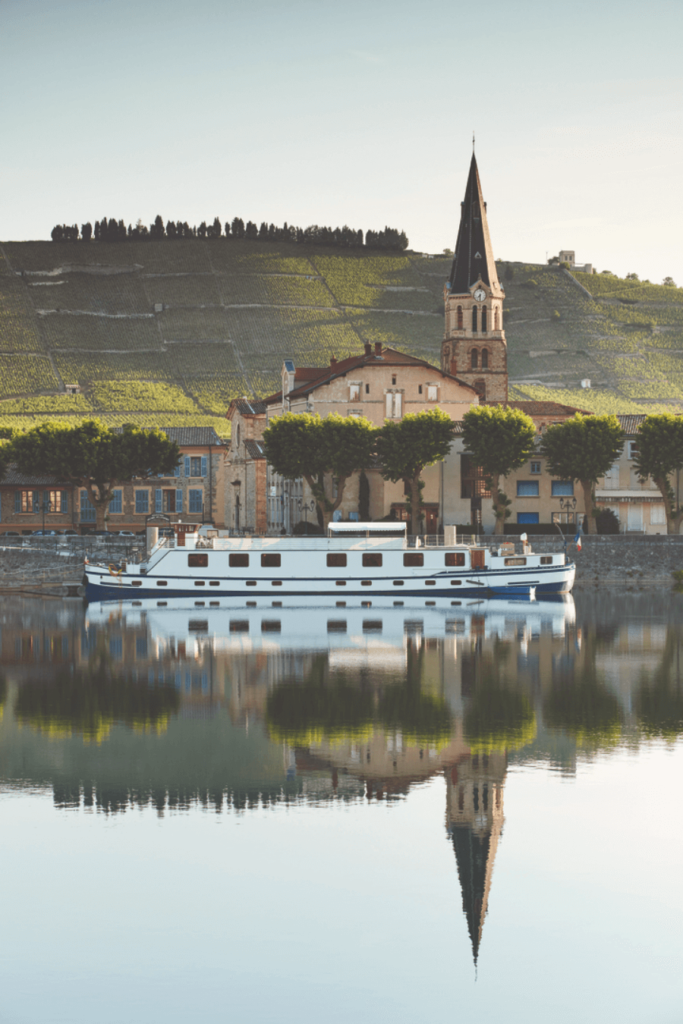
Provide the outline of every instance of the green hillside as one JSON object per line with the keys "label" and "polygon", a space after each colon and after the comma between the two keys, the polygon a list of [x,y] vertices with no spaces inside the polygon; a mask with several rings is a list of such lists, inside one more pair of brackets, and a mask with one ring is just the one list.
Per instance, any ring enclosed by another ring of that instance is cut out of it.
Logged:
{"label": "green hillside", "polygon": [[[230,399],[243,394],[263,395],[278,389],[282,358],[291,357],[299,364],[320,364],[361,350],[363,342],[381,341],[438,363],[443,326],[443,285],[449,269],[449,258],[282,245],[255,241],[195,240],[106,243],[7,242],[0,246],[0,425],[25,426],[39,418],[98,416],[115,425],[133,419],[141,424],[212,425],[224,435],[228,426],[224,418]],[[571,275],[557,267],[499,264],[506,291],[506,327],[512,397],[551,398],[595,410],[644,411],[683,403],[683,290],[618,279],[608,275]],[[65,384],[79,383],[81,395],[66,396]],[[581,378],[593,381],[590,391],[579,388]]]}

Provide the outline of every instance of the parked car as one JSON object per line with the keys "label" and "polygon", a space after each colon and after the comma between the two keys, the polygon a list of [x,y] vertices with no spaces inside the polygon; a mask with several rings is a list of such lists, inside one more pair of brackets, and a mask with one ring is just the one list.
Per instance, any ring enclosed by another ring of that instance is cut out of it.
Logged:
{"label": "parked car", "polygon": [[33,532],[33,536],[57,536],[59,531],[52,530],[39,530]]}
{"label": "parked car", "polygon": [[17,531],[6,531],[3,536],[21,536],[21,534]]}
{"label": "parked car", "polygon": [[135,532],[127,530],[120,530],[122,531],[118,531],[118,536],[125,537],[134,537],[137,535]]}
{"label": "parked car", "polygon": [[67,536],[79,536],[78,531],[69,529],[68,529],[64,531],[64,535]]}

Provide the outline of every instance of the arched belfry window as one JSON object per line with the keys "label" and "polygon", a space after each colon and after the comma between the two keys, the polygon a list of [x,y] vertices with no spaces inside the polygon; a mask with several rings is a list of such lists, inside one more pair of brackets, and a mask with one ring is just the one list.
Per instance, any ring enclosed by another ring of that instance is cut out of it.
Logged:
{"label": "arched belfry window", "polygon": [[489,365],[489,351],[484,348],[481,352],[481,369],[488,369]]}
{"label": "arched belfry window", "polygon": [[463,327],[463,311],[462,306],[459,305],[457,308],[457,329],[462,331]]}
{"label": "arched belfry window", "polygon": [[471,351],[471,369],[477,369],[479,361],[478,356],[479,358],[479,353],[476,348]]}
{"label": "arched belfry window", "polygon": [[494,310],[494,330],[497,331],[499,330],[499,311],[497,307]]}
{"label": "arched belfry window", "polygon": [[482,333],[487,333],[487,307],[483,305],[481,312],[481,329]]}
{"label": "arched belfry window", "polygon": [[478,328],[477,327],[477,313],[478,311],[477,306],[473,306],[472,311],[472,333],[477,333]]}

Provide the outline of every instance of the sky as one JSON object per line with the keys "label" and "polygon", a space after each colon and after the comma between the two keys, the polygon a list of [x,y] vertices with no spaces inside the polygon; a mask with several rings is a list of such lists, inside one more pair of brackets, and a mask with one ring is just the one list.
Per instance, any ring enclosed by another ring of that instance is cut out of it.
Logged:
{"label": "sky", "polygon": [[668,275],[682,286],[683,72],[680,57],[683,3],[654,0],[647,5],[629,0],[576,0],[571,4],[501,0],[479,5],[456,0],[149,0],[0,0],[0,239],[46,239],[55,223],[81,223],[106,217],[151,223],[156,215],[193,222],[241,216],[245,221],[404,229],[414,250],[437,253],[454,245],[474,134],[495,256],[507,260],[540,262],[564,249],[575,249],[577,261],[658,282]]}

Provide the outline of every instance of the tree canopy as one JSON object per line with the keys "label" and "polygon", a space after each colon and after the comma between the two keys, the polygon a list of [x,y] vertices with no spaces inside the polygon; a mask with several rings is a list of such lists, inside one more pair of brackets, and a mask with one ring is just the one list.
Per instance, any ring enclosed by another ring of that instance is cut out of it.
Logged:
{"label": "tree canopy", "polygon": [[578,413],[574,417],[548,427],[541,440],[541,453],[547,460],[547,465],[551,475],[564,480],[579,481],[583,490],[588,532],[595,533],[594,487],[599,478],[603,477],[618,458],[623,448],[625,436],[616,415],[596,415],[584,416]]}
{"label": "tree canopy", "polygon": [[404,481],[410,492],[411,530],[413,534],[419,534],[421,482],[421,475],[425,468],[445,458],[451,447],[457,425],[445,413],[437,407],[426,411],[406,414],[401,420],[386,420],[377,437],[377,449],[383,478],[393,482]]}
{"label": "tree canopy", "polygon": [[503,533],[505,520],[510,514],[508,508],[510,502],[500,484],[500,478],[521,467],[534,452],[536,430],[533,420],[520,410],[495,406],[478,406],[469,410],[463,418],[463,432],[464,450],[483,471],[490,484],[496,521],[495,528],[496,533]]}
{"label": "tree canopy", "polygon": [[22,473],[50,475],[62,481],[85,488],[95,509],[98,528],[103,528],[106,509],[113,495],[114,487],[135,477],[145,477],[162,473],[172,473],[181,460],[178,445],[158,429],[142,429],[126,423],[120,431],[115,431],[96,420],[88,420],[73,427],[53,422],[43,423],[14,438],[9,446],[10,456]]}
{"label": "tree canopy", "polygon": [[639,429],[635,466],[641,480],[652,478],[662,495],[665,504],[667,520],[667,533],[678,534],[683,516],[683,507],[680,503],[679,495],[675,494],[669,479],[672,473],[683,469],[683,417],[669,413],[648,415]]}
{"label": "tree canopy", "polygon": [[[344,417],[334,414],[322,418],[317,414],[304,413],[300,414],[287,413],[273,419],[263,435],[266,458],[278,475],[291,480],[304,477],[316,501],[326,527],[342,500],[346,481],[353,473],[368,468],[373,457],[378,432],[370,421],[362,417]],[[333,488],[336,481],[336,496]]]}

